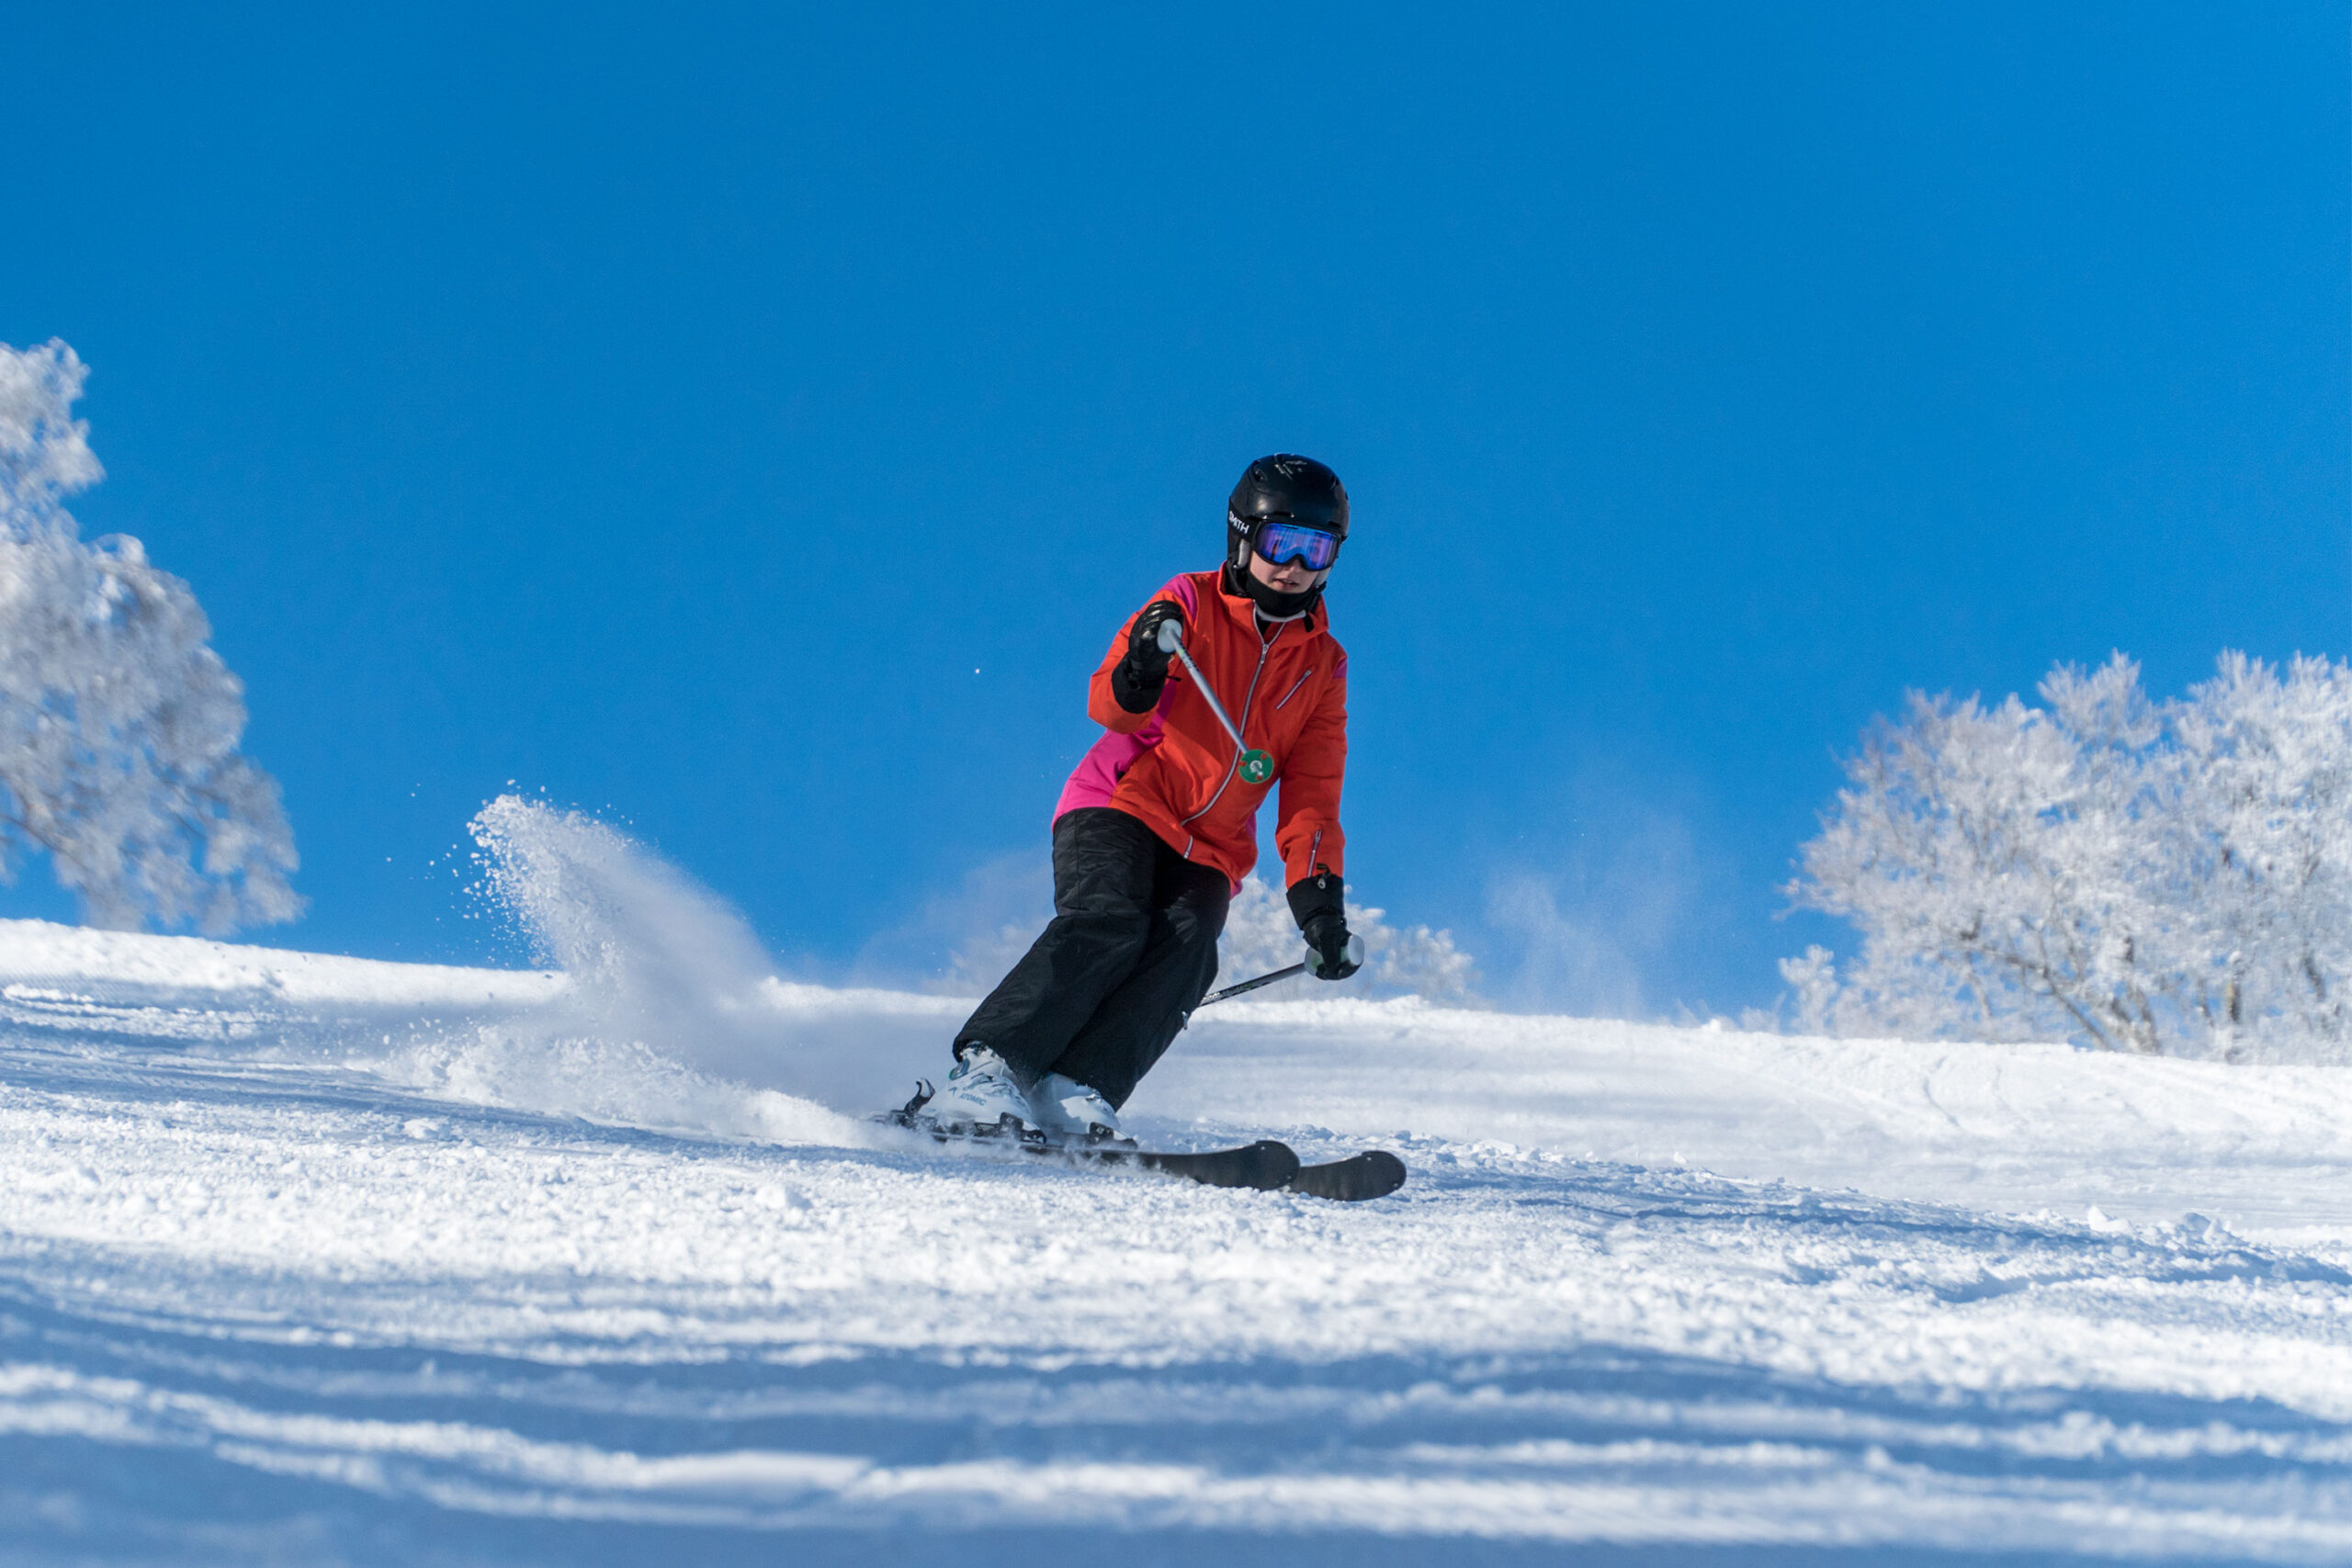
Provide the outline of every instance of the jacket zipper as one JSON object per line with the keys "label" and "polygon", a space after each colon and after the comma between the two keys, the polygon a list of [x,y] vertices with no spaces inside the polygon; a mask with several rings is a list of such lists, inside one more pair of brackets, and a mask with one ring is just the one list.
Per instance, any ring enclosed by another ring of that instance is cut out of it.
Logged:
{"label": "jacket zipper", "polygon": [[1287,703],[1315,672],[1314,668],[1310,665],[1295,684],[1275,705],[1277,711]]}
{"label": "jacket zipper", "polygon": [[[1239,718],[1236,722],[1246,746],[1248,721],[1255,691],[1272,648],[1282,633],[1283,626],[1277,626],[1273,637],[1261,641],[1260,656],[1247,692]],[[1240,764],[1242,749],[1238,746],[1216,791],[1204,807],[1182,820],[1179,825],[1188,827],[1215,806],[1229,785]]]}

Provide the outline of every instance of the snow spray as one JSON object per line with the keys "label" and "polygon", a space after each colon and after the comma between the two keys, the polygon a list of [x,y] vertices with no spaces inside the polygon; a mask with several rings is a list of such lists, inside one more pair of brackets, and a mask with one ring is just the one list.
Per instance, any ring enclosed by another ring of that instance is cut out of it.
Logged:
{"label": "snow spray", "polygon": [[547,1005],[413,1047],[413,1063],[440,1093],[516,1108],[684,1132],[832,1144],[865,1141],[858,1124],[800,1094],[752,1086],[763,1081],[796,1089],[797,1051],[786,1020],[763,998],[776,986],[772,962],[740,914],[628,836],[593,818],[509,795],[490,802],[469,825],[480,849],[481,893],[521,927],[540,960],[564,972],[568,983]]}

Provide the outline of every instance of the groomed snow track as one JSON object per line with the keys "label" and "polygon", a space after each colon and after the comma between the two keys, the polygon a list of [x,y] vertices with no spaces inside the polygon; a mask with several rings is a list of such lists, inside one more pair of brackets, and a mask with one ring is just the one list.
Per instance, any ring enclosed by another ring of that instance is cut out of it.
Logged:
{"label": "groomed snow track", "polygon": [[[1123,1563],[2352,1561],[2352,1278],[2342,1240],[2350,1165],[2314,1074],[2108,1062],[2063,1051],[1791,1042],[1395,1008],[1248,1009],[1183,1037],[1145,1118],[1164,1140],[1278,1134],[1313,1159],[1385,1141],[1415,1172],[1396,1198],[1355,1206],[953,1154],[804,1115],[796,1141],[675,1126],[684,1099],[663,1065],[621,1050],[571,1060],[602,1080],[594,1120],[534,1106],[546,1079],[473,1059],[483,1016],[526,1012],[560,987],[547,978],[312,962],[304,981],[258,950],[141,946],[159,971],[73,946],[82,934],[18,928],[0,1034],[0,1561],[14,1562],[1006,1562],[1107,1555]],[[859,1073],[895,1077],[937,1010],[929,999],[778,989],[779,1089],[803,1088],[854,1039]],[[1428,1075],[1427,1117],[1306,1090],[1341,1048]],[[2075,1103],[2086,1124],[2036,1135],[2035,1096]],[[666,1133],[614,1113],[639,1072]],[[1465,1136],[1483,1094],[1512,1145]],[[248,970],[198,973],[226,950]]]}

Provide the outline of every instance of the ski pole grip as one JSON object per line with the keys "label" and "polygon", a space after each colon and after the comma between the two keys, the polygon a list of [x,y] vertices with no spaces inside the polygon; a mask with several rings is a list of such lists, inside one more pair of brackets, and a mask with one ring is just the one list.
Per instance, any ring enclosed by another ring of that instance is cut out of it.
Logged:
{"label": "ski pole grip", "polygon": [[[1345,950],[1345,961],[1351,966],[1350,973],[1361,972],[1369,955],[1363,941],[1359,934],[1351,932]],[[1330,978],[1325,972],[1321,956],[1311,948],[1309,962],[1295,967],[1314,974],[1318,978]]]}
{"label": "ski pole grip", "polygon": [[1176,652],[1182,648],[1183,641],[1183,628],[1181,621],[1170,619],[1160,623],[1156,633],[1157,643],[1162,652],[1171,654]]}

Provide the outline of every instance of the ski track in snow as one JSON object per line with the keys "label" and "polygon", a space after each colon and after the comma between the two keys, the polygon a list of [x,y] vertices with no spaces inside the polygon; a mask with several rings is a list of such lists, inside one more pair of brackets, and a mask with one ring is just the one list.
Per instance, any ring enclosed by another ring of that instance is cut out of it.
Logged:
{"label": "ski track in snow", "polygon": [[2126,1061],[2054,1049],[1807,1041],[1365,1004],[1235,1005],[1188,1031],[1136,1105],[1150,1142],[1202,1147],[1272,1133],[1316,1159],[1382,1142],[1413,1170],[1403,1194],[1351,1207],[943,1149],[818,1109],[876,1110],[936,1064],[963,1004],[934,998],[771,985],[772,1056],[694,1064],[524,1028],[564,996],[559,976],[390,965],[0,921],[0,1562],[865,1562],[939,1551],[978,1563],[1108,1551],[1124,1562],[2352,1561],[2352,1089],[2333,1071]]}

